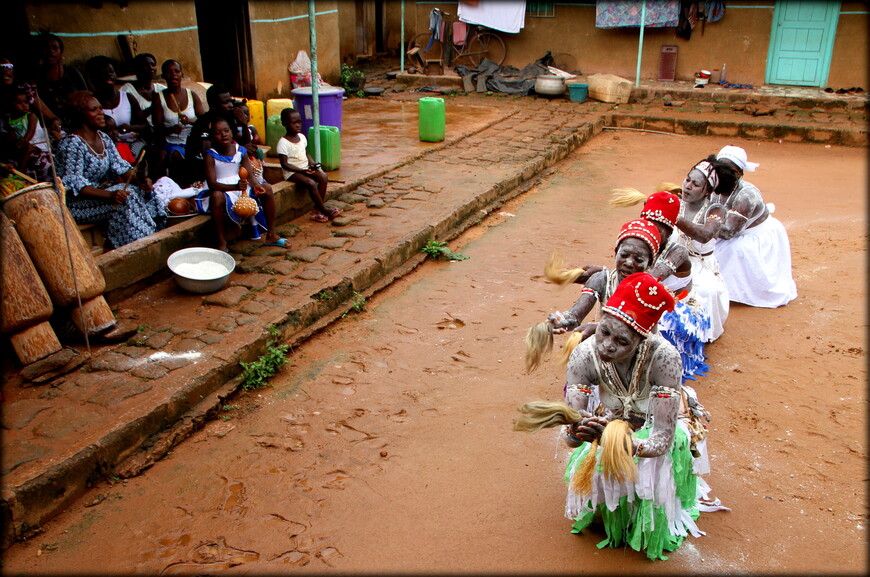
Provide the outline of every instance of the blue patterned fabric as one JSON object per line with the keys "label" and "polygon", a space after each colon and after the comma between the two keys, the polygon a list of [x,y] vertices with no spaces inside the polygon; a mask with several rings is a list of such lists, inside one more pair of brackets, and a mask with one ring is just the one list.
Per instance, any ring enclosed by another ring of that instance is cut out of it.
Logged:
{"label": "blue patterned fabric", "polygon": [[68,207],[75,221],[80,224],[107,224],[106,237],[114,249],[164,228],[167,222],[165,210],[156,197],[131,184],[126,188],[131,192],[123,204],[117,205],[110,199],[80,197],[79,192],[86,186],[113,191],[123,189],[125,185],[117,181],[133,167],[121,157],[111,139],[103,133],[99,132],[105,151],[100,155],[95,154],[81,138],[69,133],[59,144],[57,155],[57,167],[59,175],[67,191],[66,199]]}
{"label": "blue patterned fabric", "polygon": [[710,367],[705,363],[705,341],[704,337],[710,330],[710,317],[704,306],[693,308],[678,300],[673,310],[663,314],[658,324],[659,333],[679,351],[683,369],[683,379],[695,380],[695,376],[704,376]]}
{"label": "blue patterned fabric", "polygon": [[[604,29],[626,27],[639,27],[643,0],[596,0],[596,27]],[[680,5],[680,0],[646,0],[646,9],[645,27],[676,27],[679,21]]]}

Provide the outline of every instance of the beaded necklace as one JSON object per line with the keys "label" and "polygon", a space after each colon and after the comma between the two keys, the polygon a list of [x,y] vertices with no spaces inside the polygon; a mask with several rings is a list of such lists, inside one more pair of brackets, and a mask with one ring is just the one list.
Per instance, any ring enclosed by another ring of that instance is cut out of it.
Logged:
{"label": "beaded necklace", "polygon": [[105,144],[100,136],[100,142],[102,145],[102,151],[98,152],[94,149],[86,139],[80,135],[76,134],[86,145],[93,155],[99,158],[103,158],[106,154],[106,148]]}
{"label": "beaded necklace", "polygon": [[610,394],[616,397],[623,404],[623,416],[627,417],[632,412],[631,407],[635,404],[642,389],[639,386],[641,375],[646,366],[650,349],[649,339],[644,339],[637,348],[629,382],[627,387],[617,370],[615,364],[601,361],[597,354],[593,357],[599,369],[599,373]]}

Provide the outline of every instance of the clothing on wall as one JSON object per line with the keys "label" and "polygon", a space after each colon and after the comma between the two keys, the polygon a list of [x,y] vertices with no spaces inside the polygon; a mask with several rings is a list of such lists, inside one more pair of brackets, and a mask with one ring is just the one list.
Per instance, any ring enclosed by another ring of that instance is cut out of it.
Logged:
{"label": "clothing on wall", "polygon": [[[639,27],[641,14],[643,9],[642,5],[644,0],[596,0],[596,28]],[[680,0],[657,0],[646,2],[645,27],[678,27],[680,12]]]}
{"label": "clothing on wall", "polygon": [[461,22],[485,26],[502,32],[517,33],[524,27],[526,4],[525,0],[489,0],[471,3],[460,0],[458,4],[457,15]]}

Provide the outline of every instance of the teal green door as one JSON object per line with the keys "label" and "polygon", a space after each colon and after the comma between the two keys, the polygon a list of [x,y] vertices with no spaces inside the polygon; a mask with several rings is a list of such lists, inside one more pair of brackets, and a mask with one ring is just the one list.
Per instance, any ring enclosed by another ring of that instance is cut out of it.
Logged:
{"label": "teal green door", "polygon": [[840,1],[810,0],[778,0],[775,5],[772,34],[769,49],[765,81],[769,84],[778,84],[802,86],[824,86],[827,82],[834,40],[840,8]]}

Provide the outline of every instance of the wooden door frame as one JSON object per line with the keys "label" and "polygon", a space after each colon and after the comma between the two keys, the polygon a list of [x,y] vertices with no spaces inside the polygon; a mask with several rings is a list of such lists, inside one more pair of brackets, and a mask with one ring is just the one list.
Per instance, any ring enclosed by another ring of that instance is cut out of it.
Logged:
{"label": "wooden door frame", "polygon": [[[826,23],[826,32],[829,38],[824,47],[826,57],[822,59],[818,87],[826,86],[829,76],[840,11],[842,5],[841,1],[837,1],[831,20]],[[774,5],[774,11],[765,74],[765,84],[773,84],[773,65],[777,46],[779,27],[779,20],[785,5],[790,1],[795,3],[799,0],[777,0]],[[834,3],[826,0],[818,0],[827,6],[834,6]],[[778,84],[786,86],[808,86],[796,84]]]}

